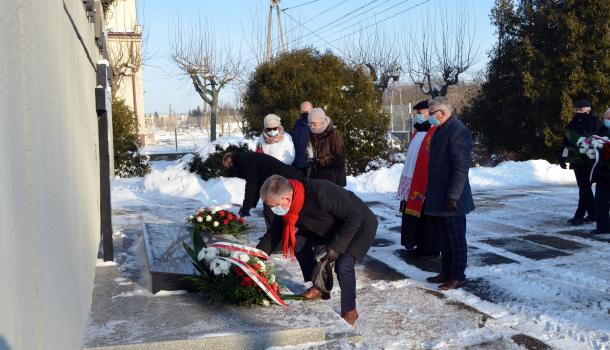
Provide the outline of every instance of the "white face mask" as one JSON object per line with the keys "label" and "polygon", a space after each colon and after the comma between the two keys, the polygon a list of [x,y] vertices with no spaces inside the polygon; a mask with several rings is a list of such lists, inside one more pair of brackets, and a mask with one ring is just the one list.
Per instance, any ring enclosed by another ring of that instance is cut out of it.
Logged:
{"label": "white face mask", "polygon": [[278,135],[279,133],[279,131],[277,130],[269,130],[268,132],[267,130],[267,135],[271,137],[274,137]]}
{"label": "white face mask", "polygon": [[285,209],[278,205],[279,206],[271,207],[271,210],[275,215],[282,216],[286,215],[288,213],[289,209]]}

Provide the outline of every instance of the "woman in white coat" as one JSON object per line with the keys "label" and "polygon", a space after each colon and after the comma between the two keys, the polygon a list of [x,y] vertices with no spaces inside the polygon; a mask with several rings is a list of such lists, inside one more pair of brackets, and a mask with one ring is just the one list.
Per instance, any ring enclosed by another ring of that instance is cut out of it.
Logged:
{"label": "woman in white coat", "polygon": [[257,152],[270,155],[286,164],[291,165],[295,157],[295,148],[291,137],[289,134],[284,132],[284,128],[282,126],[280,117],[274,114],[268,114],[264,119],[264,129],[257,142]]}

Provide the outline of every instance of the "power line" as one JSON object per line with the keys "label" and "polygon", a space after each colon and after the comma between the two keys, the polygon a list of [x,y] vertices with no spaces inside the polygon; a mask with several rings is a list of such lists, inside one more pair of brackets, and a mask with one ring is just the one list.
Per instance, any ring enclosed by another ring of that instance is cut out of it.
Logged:
{"label": "power line", "polygon": [[338,50],[338,51],[342,53],[342,50],[336,46],[326,40],[300,22],[293,17],[287,13],[284,13],[288,16],[294,21],[301,26],[326,43],[331,46]]}
{"label": "power line", "polygon": [[296,8],[308,5],[312,3],[314,3],[319,1],[321,0],[314,0],[306,3],[290,7],[283,9],[283,11],[291,10]]}

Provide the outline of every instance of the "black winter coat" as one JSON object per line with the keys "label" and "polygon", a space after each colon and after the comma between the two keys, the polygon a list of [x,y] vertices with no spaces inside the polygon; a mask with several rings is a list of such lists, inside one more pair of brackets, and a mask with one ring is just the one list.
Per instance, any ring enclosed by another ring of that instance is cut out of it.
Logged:
{"label": "black winter coat", "polygon": [[[608,164],[604,164],[600,159],[600,162],[593,171],[592,181],[593,183],[605,181],[603,182],[610,182],[610,167]],[[604,137],[605,136],[610,138],[610,129],[602,125],[594,134],[598,136]]]}
{"label": "black winter coat", "polygon": [[233,169],[229,171],[230,176],[234,176],[246,180],[245,194],[242,206],[242,210],[248,211],[252,208],[256,206],[260,198],[260,189],[264,181],[272,175],[280,175],[288,179],[302,180],[303,176],[302,172],[295,168],[280,161],[272,156],[263,153],[247,152],[245,153],[239,153],[235,156]]}
{"label": "black winter coat", "polygon": [[430,129],[431,125],[429,121],[428,122],[427,120],[422,123],[415,123],[413,126],[415,130],[419,132],[426,131],[426,132]]}
{"label": "black winter coat", "polygon": [[330,181],[340,186],[346,186],[346,152],[343,138],[339,130],[334,127],[331,123],[323,133],[319,134],[315,134],[311,133],[309,138],[313,153],[314,158],[317,162],[310,165],[310,173],[309,175],[311,179],[322,179]]}
{"label": "black winter coat", "polygon": [[563,146],[568,149],[568,153],[567,157],[563,157],[570,163],[570,168],[579,167],[591,167],[592,163],[588,158],[580,153],[576,144],[579,137],[589,137],[592,135],[602,126],[599,120],[595,114],[576,114],[566,126],[565,129],[563,141]]}
{"label": "black winter coat", "polygon": [[[359,260],[363,259],[374,240],[378,224],[377,218],[361,199],[351,192],[326,180],[303,180],[305,192],[304,203],[296,225],[299,234],[311,239],[316,244],[323,244],[343,255],[347,250]],[[257,247],[270,254],[281,242],[284,222],[280,219],[276,219],[269,230],[262,238]]]}
{"label": "black winter coat", "polygon": [[292,165],[296,167],[301,169],[305,169],[308,167],[307,154],[307,148],[309,141],[310,130],[308,124],[307,117],[300,117],[296,122],[293,130],[292,139],[294,144],[295,150],[295,157]]}
{"label": "black winter coat", "polygon": [[[434,216],[453,216],[464,215],[475,209],[468,177],[473,143],[470,132],[464,124],[458,119],[456,115],[452,115],[443,125],[439,126],[433,137],[432,137],[429,156],[428,181],[426,192],[425,213]],[[448,211],[445,206],[447,199],[457,200],[457,211]]]}

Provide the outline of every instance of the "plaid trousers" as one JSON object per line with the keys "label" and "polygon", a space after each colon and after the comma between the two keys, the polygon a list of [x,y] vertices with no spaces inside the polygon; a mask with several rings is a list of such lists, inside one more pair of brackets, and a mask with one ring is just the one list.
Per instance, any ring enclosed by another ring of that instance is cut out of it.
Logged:
{"label": "plaid trousers", "polygon": [[465,271],[467,263],[466,223],[466,215],[460,215],[458,216],[429,216],[431,220],[431,224],[435,226],[440,238],[442,259],[441,272],[451,280],[466,280]]}

